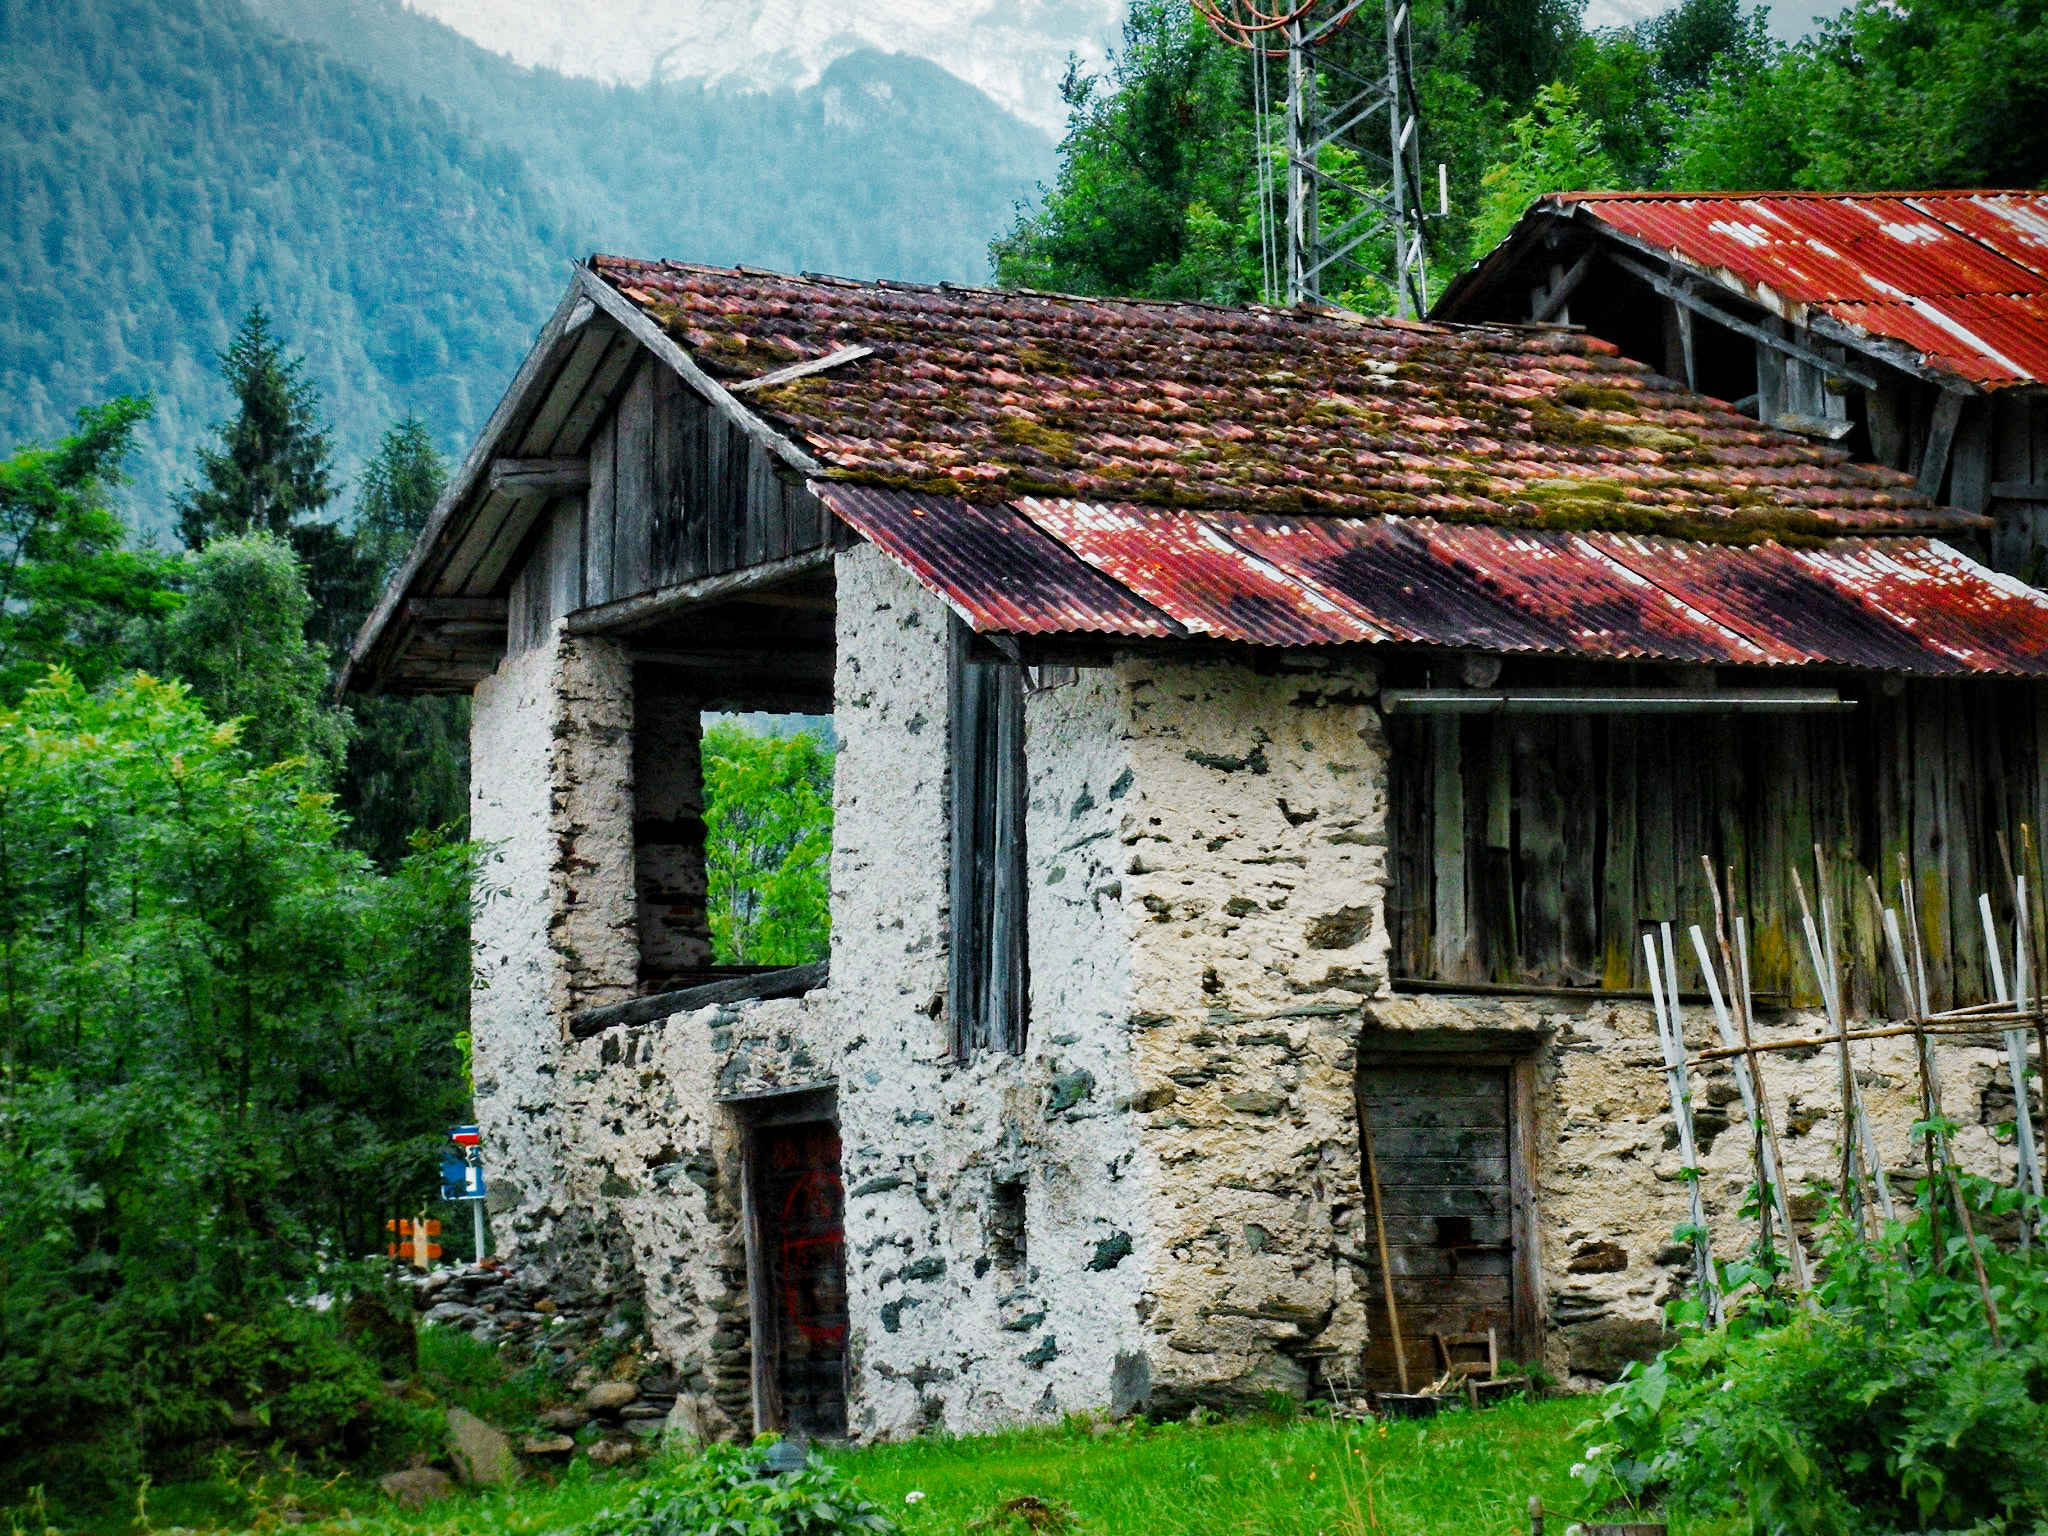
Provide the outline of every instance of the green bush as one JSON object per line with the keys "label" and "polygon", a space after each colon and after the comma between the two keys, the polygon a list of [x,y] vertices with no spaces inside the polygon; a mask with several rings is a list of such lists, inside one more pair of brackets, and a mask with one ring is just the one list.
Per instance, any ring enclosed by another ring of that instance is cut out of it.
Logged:
{"label": "green bush", "polygon": [[[2000,1325],[1994,1336],[1966,1245],[1944,1211],[1934,1246],[1924,1188],[1922,1209],[1871,1240],[1837,1219],[1818,1244],[1824,1278],[1809,1309],[1774,1296],[1711,1330],[1695,1326],[1648,1368],[1632,1369],[1609,1393],[1602,1417],[1580,1428],[1592,1439],[1576,1472],[1593,1491],[1633,1505],[1662,1496],[1679,1511],[1705,1513],[1739,1507],[1754,1530],[1805,1536],[1969,1528],[2040,1529],[2048,1508],[2048,1248],[2006,1249],[1978,1239]],[[1995,1229],[2013,1216],[2015,1192],[1968,1180],[1978,1230]]]}
{"label": "green bush", "polygon": [[700,1456],[673,1465],[637,1487],[624,1503],[601,1510],[578,1528],[577,1536],[855,1536],[893,1536],[898,1527],[860,1493],[847,1476],[812,1455],[800,1470],[775,1476],[765,1473],[770,1436],[749,1447],[711,1446]]}

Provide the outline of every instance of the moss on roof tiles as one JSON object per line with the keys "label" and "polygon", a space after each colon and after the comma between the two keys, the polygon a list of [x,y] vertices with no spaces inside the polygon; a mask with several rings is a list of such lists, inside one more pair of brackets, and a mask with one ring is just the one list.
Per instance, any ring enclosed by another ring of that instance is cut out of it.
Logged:
{"label": "moss on roof tiles", "polygon": [[1723,542],[1981,526],[1983,520],[1928,504],[1902,474],[1848,463],[1843,450],[1778,433],[1679,388],[1584,334],[1434,325],[1278,311],[823,281],[600,257],[595,266],[719,378],[744,379],[855,343],[875,349],[867,363],[763,391],[746,403],[810,446],[836,479],[1001,502],[1025,494],[1180,506],[1351,514],[1427,510],[1445,521],[1666,532]]}

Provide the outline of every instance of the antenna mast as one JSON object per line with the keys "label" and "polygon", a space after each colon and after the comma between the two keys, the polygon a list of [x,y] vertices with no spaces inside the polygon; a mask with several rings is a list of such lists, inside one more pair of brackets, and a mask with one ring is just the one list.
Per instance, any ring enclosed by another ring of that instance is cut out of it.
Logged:
{"label": "antenna mast", "polygon": [[[1220,38],[1252,53],[1258,125],[1262,232],[1272,218],[1264,159],[1269,152],[1265,105],[1265,60],[1286,60],[1286,195],[1284,273],[1286,303],[1317,305],[1346,269],[1378,277],[1393,287],[1398,314],[1417,318],[1429,308],[1422,229],[1419,118],[1412,77],[1409,3],[1405,0],[1383,0],[1386,39],[1384,68],[1375,75],[1360,74],[1338,58],[1330,40],[1367,5],[1367,0],[1282,0],[1269,12],[1256,0],[1191,0]],[[1392,247],[1386,266],[1369,264],[1364,247],[1383,240]]]}

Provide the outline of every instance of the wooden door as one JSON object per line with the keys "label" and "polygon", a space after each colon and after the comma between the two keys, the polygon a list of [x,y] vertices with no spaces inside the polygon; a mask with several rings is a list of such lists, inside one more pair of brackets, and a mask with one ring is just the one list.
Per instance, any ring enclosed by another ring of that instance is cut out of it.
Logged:
{"label": "wooden door", "polygon": [[[1503,1358],[1511,1358],[1524,1344],[1517,1328],[1518,1230],[1514,1064],[1503,1060],[1464,1064],[1439,1060],[1424,1064],[1362,1064],[1358,1079],[1359,1112],[1373,1139],[1387,1241],[1411,1390],[1418,1390],[1442,1372],[1430,1336],[1496,1332]],[[1398,1380],[1376,1249],[1367,1232],[1371,1342],[1366,1361],[1367,1383],[1374,1390],[1395,1390]]]}
{"label": "wooden door", "polygon": [[755,1132],[760,1226],[758,1245],[767,1283],[756,1291],[765,1312],[755,1336],[769,1355],[757,1377],[764,1390],[764,1427],[807,1438],[842,1439],[847,1425],[845,1352],[848,1318],[839,1133],[833,1123],[815,1120],[762,1126]]}

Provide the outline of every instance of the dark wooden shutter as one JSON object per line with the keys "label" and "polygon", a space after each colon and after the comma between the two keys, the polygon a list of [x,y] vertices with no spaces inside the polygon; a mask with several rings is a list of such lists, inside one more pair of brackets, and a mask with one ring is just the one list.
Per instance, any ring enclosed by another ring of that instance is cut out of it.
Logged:
{"label": "dark wooden shutter", "polygon": [[1025,1041],[1028,979],[1026,944],[1025,783],[1022,667],[975,654],[972,634],[956,620],[951,659],[950,739],[952,794],[950,897],[951,931],[949,1003],[954,1052],[964,1060],[983,1048],[1021,1052]]}
{"label": "dark wooden shutter", "polygon": [[[1514,1208],[1511,1067],[1504,1065],[1361,1065],[1358,1080],[1360,1107],[1372,1130],[1386,1235],[1411,1385],[1426,1383],[1440,1372],[1430,1336],[1496,1332],[1504,1358],[1518,1347],[1514,1301],[1517,1227]],[[1375,1265],[1369,1286],[1372,1339],[1366,1362],[1369,1385],[1384,1390],[1394,1387],[1397,1377],[1380,1276]]]}

